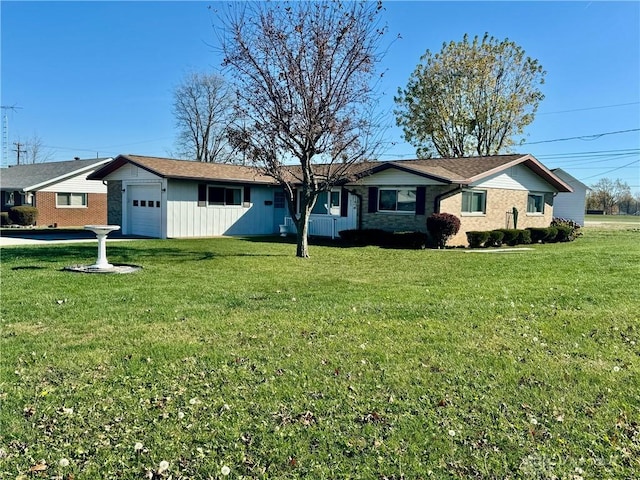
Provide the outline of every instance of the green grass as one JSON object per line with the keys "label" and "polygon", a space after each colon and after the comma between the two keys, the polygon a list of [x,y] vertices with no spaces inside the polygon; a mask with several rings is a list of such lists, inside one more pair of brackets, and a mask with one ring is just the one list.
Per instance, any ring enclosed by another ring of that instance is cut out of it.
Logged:
{"label": "green grass", "polygon": [[[0,391],[0,478],[181,478],[446,479],[489,478],[633,479],[640,470],[640,335],[638,287],[640,276],[640,233],[637,229],[599,230],[587,228],[584,236],[571,243],[533,246],[533,251],[480,255],[459,250],[425,251],[311,246],[311,260],[294,258],[295,246],[267,239],[147,240],[107,244],[110,262],[140,264],[144,269],[131,275],[88,275],[61,271],[64,266],[95,261],[95,243],[2,248],[2,309]],[[46,471],[29,473],[30,468],[46,464]],[[161,460],[169,463],[169,469],[158,472]]]}

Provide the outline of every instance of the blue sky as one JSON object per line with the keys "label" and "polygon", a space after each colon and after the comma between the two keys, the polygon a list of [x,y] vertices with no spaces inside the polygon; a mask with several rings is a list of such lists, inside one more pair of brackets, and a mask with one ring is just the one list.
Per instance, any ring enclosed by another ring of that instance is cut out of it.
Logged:
{"label": "blue sky", "polygon": [[[53,160],[114,156],[122,152],[169,157],[174,147],[176,132],[171,111],[173,89],[188,71],[219,71],[221,60],[213,50],[215,17],[212,12],[223,4],[219,2],[41,2],[1,1],[1,105],[22,107],[15,110],[3,110],[8,122],[9,158],[2,158],[2,167],[16,162],[13,142],[39,136]],[[399,87],[404,87],[425,50],[439,51],[443,42],[460,41],[465,33],[482,36],[486,32],[499,39],[510,38],[541,63],[547,72],[543,91],[546,97],[533,124],[525,131],[526,142],[518,151],[533,154],[550,168],[561,167],[589,186],[602,177],[619,178],[640,192],[640,2],[408,2],[390,1],[383,4],[391,45],[381,65],[385,72],[379,107],[387,120],[385,160],[414,158],[416,149],[405,143],[392,115],[393,97]],[[401,39],[391,42],[400,33]]]}

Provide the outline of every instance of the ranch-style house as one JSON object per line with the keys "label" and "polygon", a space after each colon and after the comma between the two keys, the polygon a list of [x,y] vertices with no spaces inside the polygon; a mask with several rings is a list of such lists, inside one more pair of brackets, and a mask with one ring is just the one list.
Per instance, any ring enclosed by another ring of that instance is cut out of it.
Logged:
{"label": "ranch-style house", "polygon": [[[513,228],[513,207],[518,209],[518,228],[548,226],[553,218],[554,198],[560,193],[572,193],[572,187],[529,154],[515,154],[481,157],[365,162],[353,165],[340,184],[320,196],[310,216],[309,234],[335,238],[340,230],[378,228],[390,231],[426,231],[426,218],[434,212],[452,213],[461,219],[461,230],[449,243],[453,245],[466,245],[466,231]],[[271,235],[294,229],[283,191],[272,178],[264,175],[257,168],[237,165],[207,163],[133,155],[120,155],[90,175],[89,179],[105,181],[108,187],[108,223],[121,225],[123,234],[163,238],[205,237],[225,235]],[[299,167],[291,166],[292,174]]]}

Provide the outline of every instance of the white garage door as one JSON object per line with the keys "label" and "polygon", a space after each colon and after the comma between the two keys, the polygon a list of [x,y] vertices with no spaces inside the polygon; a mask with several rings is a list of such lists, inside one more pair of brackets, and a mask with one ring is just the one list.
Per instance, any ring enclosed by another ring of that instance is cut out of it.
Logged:
{"label": "white garage door", "polygon": [[161,237],[161,192],[159,184],[152,184],[148,185],[128,185],[129,230],[130,234],[159,238]]}

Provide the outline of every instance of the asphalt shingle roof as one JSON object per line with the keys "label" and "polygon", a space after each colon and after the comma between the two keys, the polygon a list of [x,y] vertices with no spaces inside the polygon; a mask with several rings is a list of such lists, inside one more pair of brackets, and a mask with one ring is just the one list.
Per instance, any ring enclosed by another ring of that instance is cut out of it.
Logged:
{"label": "asphalt shingle roof", "polygon": [[93,166],[101,164],[111,158],[98,158],[96,159],[86,159],[57,162],[51,162],[23,165],[18,165],[0,169],[0,185],[3,190],[23,190],[38,185],[45,184],[55,179],[73,175],[75,171],[88,170]]}
{"label": "asphalt shingle roof", "polygon": [[[395,168],[436,179],[447,183],[468,184],[504,170],[519,163],[525,165],[560,191],[571,192],[571,188],[532,156],[521,154],[511,154],[482,157],[423,159],[388,161],[370,161],[353,164],[346,169],[345,181],[352,182],[388,168]],[[119,155],[115,160],[96,171],[88,178],[93,179],[102,179],[127,163],[132,163],[157,175],[164,178],[272,184],[276,183],[274,179],[262,173],[260,168],[228,164],[209,163],[134,155]],[[299,177],[300,166],[293,165],[288,167],[291,177]],[[327,165],[316,165],[316,173],[321,175]]]}

